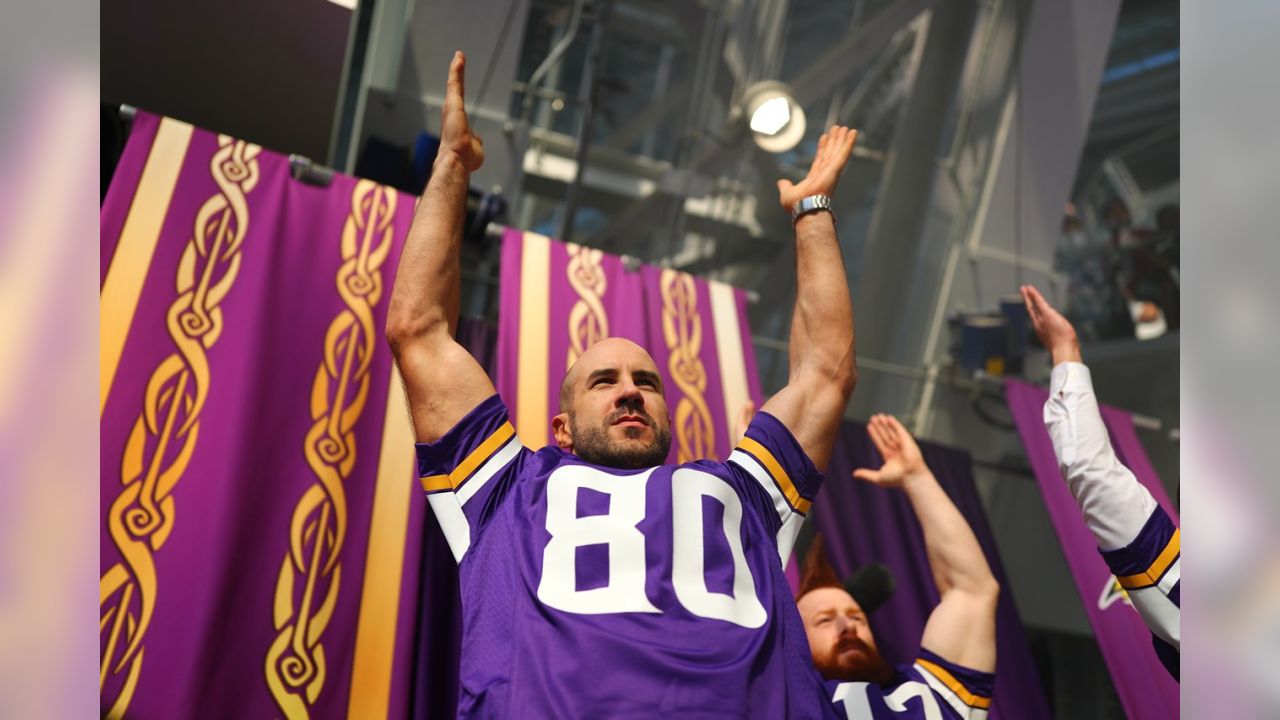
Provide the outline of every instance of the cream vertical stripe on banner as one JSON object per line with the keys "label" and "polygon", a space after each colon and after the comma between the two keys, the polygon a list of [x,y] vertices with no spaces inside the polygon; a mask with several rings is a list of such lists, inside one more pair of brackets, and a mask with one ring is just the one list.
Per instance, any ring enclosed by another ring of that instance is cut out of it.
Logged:
{"label": "cream vertical stripe on banner", "polygon": [[121,488],[110,504],[103,522],[120,557],[100,577],[100,702],[107,718],[123,718],[135,692],[146,648],[145,637],[156,611],[160,587],[155,558],[174,529],[176,501],[173,492],[189,466],[199,433],[201,413],[208,399],[213,376],[208,354],[223,329],[221,304],[233,286],[241,266],[250,218],[246,197],[259,183],[258,147],[220,134],[208,168],[216,190],[202,203],[173,280],[176,294],[165,315],[167,331],[175,349],[150,372],[131,433],[125,443],[120,469]]}
{"label": "cream vertical stripe on banner", "polygon": [[100,300],[100,416],[104,409],[143,286],[194,129],[191,125],[163,117],[160,123],[104,282]]}
{"label": "cream vertical stripe on banner", "polygon": [[388,717],[388,713],[409,511],[415,488],[414,436],[404,398],[401,376],[393,363],[389,385],[364,578],[356,637],[348,711],[348,718]]}
{"label": "cream vertical stripe on banner", "polygon": [[521,296],[518,355],[518,380],[516,432],[530,450],[537,450],[545,445],[548,434],[548,384],[549,360],[548,356],[550,261],[550,242],[546,236],[525,232],[522,253],[520,292]]}
{"label": "cream vertical stripe on banner", "polygon": [[736,443],[741,411],[750,400],[736,300],[733,287],[721,282],[709,281],[709,292],[725,410],[725,425],[731,446]]}

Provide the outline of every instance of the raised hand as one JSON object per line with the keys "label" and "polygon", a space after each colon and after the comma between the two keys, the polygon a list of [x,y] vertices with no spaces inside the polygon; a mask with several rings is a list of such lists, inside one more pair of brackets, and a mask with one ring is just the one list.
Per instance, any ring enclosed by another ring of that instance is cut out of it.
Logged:
{"label": "raised hand", "polygon": [[873,443],[884,460],[883,465],[877,470],[866,468],[860,468],[853,471],[853,477],[884,487],[901,487],[907,477],[925,474],[929,472],[917,443],[903,425],[895,417],[884,414],[875,414],[868,423],[868,431]]}
{"label": "raised hand", "polygon": [[456,51],[450,65],[445,98],[442,110],[442,123],[440,152],[442,156],[448,154],[459,159],[468,171],[475,171],[482,166],[484,159],[484,149],[482,139],[470,129],[464,105],[464,90],[465,56],[461,51]]}
{"label": "raised hand", "polygon": [[817,152],[808,174],[799,184],[793,184],[790,180],[780,179],[777,183],[780,203],[788,212],[796,202],[805,197],[817,194],[832,196],[838,180],[852,153],[858,132],[852,129],[840,126],[834,126],[820,137]]}
{"label": "raised hand", "polygon": [[1064,362],[1082,362],[1080,347],[1075,329],[1063,315],[1053,308],[1035,287],[1030,285],[1022,285],[1020,290],[1034,330],[1042,345],[1050,351],[1054,365]]}

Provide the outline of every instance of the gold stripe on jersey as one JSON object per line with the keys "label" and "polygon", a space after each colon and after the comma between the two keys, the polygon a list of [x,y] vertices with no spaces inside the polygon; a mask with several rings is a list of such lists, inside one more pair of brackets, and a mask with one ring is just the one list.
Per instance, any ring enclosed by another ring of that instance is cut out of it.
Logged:
{"label": "gold stripe on jersey", "polygon": [[802,514],[807,514],[811,505],[810,501],[802,497],[788,475],[770,451],[757,441],[750,437],[743,437],[739,443],[738,447],[756,458],[766,469],[778,485],[783,494],[794,509]]}
{"label": "gold stripe on jersey", "polygon": [[990,698],[974,694],[964,687],[964,685],[947,670],[940,665],[919,657],[915,662],[949,688],[963,702],[970,707],[982,709],[988,709],[991,703]]}
{"label": "gold stripe on jersey", "polygon": [[1180,552],[1180,529],[1176,529],[1163,550],[1159,555],[1144,572],[1131,575],[1121,576],[1116,579],[1125,590],[1133,590],[1156,585],[1178,556]]}
{"label": "gold stripe on jersey", "polygon": [[450,473],[420,477],[420,481],[425,492],[431,492],[448,489],[455,489],[514,435],[514,429],[510,422],[505,422],[474,450]]}
{"label": "gold stripe on jersey", "polygon": [[435,475],[431,476],[424,476],[419,479],[425,492],[433,492],[452,488],[448,475]]}

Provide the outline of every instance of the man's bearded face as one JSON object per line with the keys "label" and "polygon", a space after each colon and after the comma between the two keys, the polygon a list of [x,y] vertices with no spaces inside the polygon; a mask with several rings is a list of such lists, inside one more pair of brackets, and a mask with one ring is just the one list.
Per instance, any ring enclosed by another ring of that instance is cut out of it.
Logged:
{"label": "man's bearded face", "polygon": [[629,341],[615,338],[601,341],[589,347],[566,375],[561,391],[561,414],[553,418],[553,429],[558,445],[590,463],[621,469],[636,469],[660,465],[666,460],[671,444],[670,424],[660,376],[655,363],[644,349]]}
{"label": "man's bearded face", "polygon": [[622,469],[637,469],[661,465],[667,457],[671,443],[670,431],[663,425],[659,425],[641,406],[622,407],[607,415],[601,423],[583,426],[577,413],[569,412],[569,424],[573,437],[575,455],[592,464]]}
{"label": "man's bearded face", "polygon": [[865,614],[855,600],[843,588],[821,587],[807,593],[796,601],[804,624],[815,666],[826,680],[886,683],[892,678],[892,670],[879,654]]}

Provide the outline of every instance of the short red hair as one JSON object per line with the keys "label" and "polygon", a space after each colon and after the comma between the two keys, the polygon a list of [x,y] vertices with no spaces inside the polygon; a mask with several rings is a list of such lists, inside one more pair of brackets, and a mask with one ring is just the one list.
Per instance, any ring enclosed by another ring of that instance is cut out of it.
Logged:
{"label": "short red hair", "polygon": [[826,587],[845,589],[845,585],[829,562],[826,558],[822,534],[820,532],[815,534],[806,552],[801,569],[801,577],[796,600],[813,590]]}

